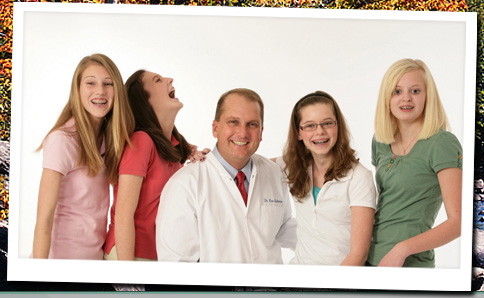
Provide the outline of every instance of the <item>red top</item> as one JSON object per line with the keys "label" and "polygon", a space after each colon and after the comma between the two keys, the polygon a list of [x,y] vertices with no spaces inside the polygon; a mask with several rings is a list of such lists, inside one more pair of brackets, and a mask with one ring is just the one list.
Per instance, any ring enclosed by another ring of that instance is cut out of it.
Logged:
{"label": "red top", "polygon": [[[161,193],[166,183],[175,172],[182,167],[181,163],[168,162],[159,156],[154,143],[147,133],[140,131],[136,131],[131,137],[132,147],[126,145],[119,167],[119,175],[127,174],[132,175],[143,176],[143,180],[138,203],[134,216],[135,228],[135,257],[157,260],[156,245],[156,231],[155,222]],[[118,187],[117,183],[113,188],[114,200],[111,210],[111,220],[104,247],[104,251],[109,254],[115,242],[115,213]],[[174,147],[179,143],[172,134],[171,140]]]}

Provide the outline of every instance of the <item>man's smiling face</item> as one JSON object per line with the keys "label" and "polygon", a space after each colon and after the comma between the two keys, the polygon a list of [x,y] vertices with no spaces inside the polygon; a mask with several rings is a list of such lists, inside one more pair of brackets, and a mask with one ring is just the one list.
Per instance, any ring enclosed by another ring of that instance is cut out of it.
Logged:
{"label": "man's smiling face", "polygon": [[234,93],[227,96],[225,100],[219,121],[214,120],[212,126],[213,136],[218,139],[217,148],[221,156],[232,166],[238,170],[242,169],[247,163],[251,157],[257,150],[262,139],[262,133],[263,129],[259,103],[248,100],[244,96]]}

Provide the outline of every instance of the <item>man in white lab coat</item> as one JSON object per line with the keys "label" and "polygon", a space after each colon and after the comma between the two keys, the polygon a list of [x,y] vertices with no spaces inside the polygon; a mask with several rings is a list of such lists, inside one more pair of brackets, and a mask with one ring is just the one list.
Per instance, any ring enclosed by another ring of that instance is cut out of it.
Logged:
{"label": "man in white lab coat", "polygon": [[212,128],[213,136],[218,139],[214,150],[206,156],[206,161],[188,165],[177,172],[165,186],[161,196],[156,225],[156,246],[159,261],[277,264],[282,262],[281,247],[294,249],[297,241],[295,220],[291,214],[290,198],[279,166],[268,159],[255,154],[262,139],[263,123],[263,104],[258,94],[248,89],[234,89],[223,94],[219,100]]}

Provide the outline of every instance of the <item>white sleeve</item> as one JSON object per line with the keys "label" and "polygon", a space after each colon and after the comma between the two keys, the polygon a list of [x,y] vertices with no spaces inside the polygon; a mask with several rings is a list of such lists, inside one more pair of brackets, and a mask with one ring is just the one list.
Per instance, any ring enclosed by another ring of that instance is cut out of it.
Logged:
{"label": "white sleeve", "polygon": [[281,247],[288,248],[294,251],[296,247],[297,241],[297,236],[296,232],[297,228],[296,218],[291,216],[291,217],[287,219],[283,225],[281,227],[277,235],[276,236],[277,241],[280,243]]}
{"label": "white sleeve", "polygon": [[283,156],[280,156],[276,158],[276,163],[280,168],[284,176],[287,176],[284,170],[284,169],[286,165],[283,159]]}
{"label": "white sleeve", "polygon": [[292,214],[291,200],[292,198],[289,194],[289,190],[287,184],[283,182],[283,189],[285,205],[284,206],[284,222],[280,228],[279,232],[276,236],[277,241],[279,242],[282,247],[292,249],[290,250],[295,250],[297,241],[297,232],[296,234],[297,227],[296,218]]}
{"label": "white sleeve", "polygon": [[165,186],[162,192],[156,221],[156,246],[158,261],[177,262],[197,262],[200,257],[200,247],[198,229],[198,223],[195,202],[196,196],[194,187],[190,187],[187,183],[189,179],[184,180],[182,184],[178,179],[170,179]]}
{"label": "white sleeve", "polygon": [[348,190],[348,194],[350,199],[350,206],[355,206],[368,207],[376,209],[376,193],[375,186],[373,180],[373,175],[371,171],[370,171],[360,164],[355,168]]}

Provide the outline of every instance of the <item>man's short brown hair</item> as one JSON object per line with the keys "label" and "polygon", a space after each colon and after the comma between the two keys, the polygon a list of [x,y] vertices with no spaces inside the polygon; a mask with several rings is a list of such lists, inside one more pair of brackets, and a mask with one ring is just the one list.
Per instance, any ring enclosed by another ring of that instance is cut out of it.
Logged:
{"label": "man's short brown hair", "polygon": [[237,94],[243,97],[252,102],[256,102],[260,105],[260,110],[261,124],[263,124],[264,118],[264,105],[261,98],[260,97],[255,91],[249,89],[243,88],[237,88],[228,91],[223,94],[222,95],[218,101],[216,109],[215,117],[215,121],[220,121],[221,114],[223,113],[223,107],[225,100],[229,95],[233,94]]}

